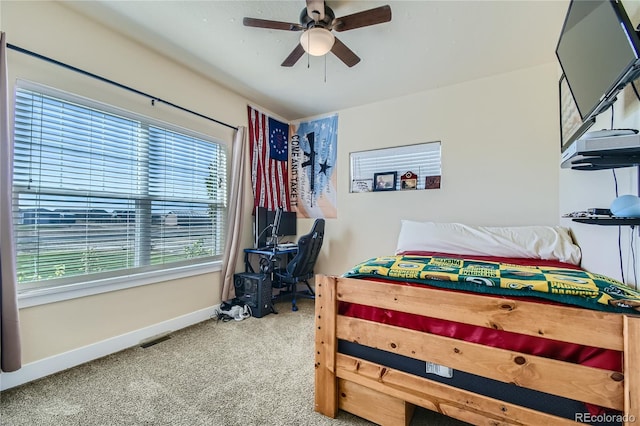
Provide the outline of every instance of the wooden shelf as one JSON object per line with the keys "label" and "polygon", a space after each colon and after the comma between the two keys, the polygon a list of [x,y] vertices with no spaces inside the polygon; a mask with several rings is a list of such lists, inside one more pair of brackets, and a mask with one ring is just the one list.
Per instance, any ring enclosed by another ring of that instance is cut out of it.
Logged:
{"label": "wooden shelf", "polygon": [[640,225],[640,218],[633,218],[611,217],[583,217],[579,218],[572,218],[573,221],[581,223],[608,226],[631,226]]}

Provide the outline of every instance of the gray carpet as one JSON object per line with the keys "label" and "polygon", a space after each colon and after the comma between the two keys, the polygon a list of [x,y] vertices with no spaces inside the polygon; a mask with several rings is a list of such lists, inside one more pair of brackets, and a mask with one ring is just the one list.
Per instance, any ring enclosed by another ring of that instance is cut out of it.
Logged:
{"label": "gray carpet", "polygon": [[[170,338],[147,348],[135,347],[19,387],[2,392],[0,396],[0,422],[3,426],[36,425],[189,425],[231,426],[240,425],[371,425],[368,421],[343,412],[334,420],[314,412],[313,323],[313,300],[299,300],[299,312],[292,312],[287,302],[276,304],[280,314],[238,321],[222,322],[210,320],[171,334]],[[463,425],[456,421],[426,410],[418,409],[411,425]]]}

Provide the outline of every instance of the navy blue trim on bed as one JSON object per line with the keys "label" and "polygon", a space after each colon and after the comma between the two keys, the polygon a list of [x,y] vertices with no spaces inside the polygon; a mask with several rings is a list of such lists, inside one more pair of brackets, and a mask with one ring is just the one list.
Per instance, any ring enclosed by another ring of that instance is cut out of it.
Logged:
{"label": "navy blue trim on bed", "polygon": [[[467,373],[459,370],[454,370],[452,379],[426,372],[426,365],[424,361],[343,340],[338,340],[338,352],[343,354],[352,356],[404,372],[479,394],[575,421],[576,413],[587,413],[588,411],[583,402],[553,395]],[[614,425],[621,425],[622,423],[608,423],[589,423],[595,426]]]}

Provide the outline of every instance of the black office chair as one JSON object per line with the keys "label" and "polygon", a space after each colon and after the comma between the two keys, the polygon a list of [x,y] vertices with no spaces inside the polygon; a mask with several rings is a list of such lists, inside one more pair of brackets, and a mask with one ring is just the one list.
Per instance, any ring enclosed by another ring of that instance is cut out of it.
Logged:
{"label": "black office chair", "polygon": [[[297,312],[296,297],[297,296],[315,299],[315,294],[308,281],[314,276],[314,267],[323,243],[325,223],[325,219],[316,219],[309,233],[300,237],[297,242],[298,248],[298,252],[284,269],[275,269],[273,274],[274,282],[274,287],[287,289],[280,293],[283,295],[292,294],[292,310]],[[305,283],[308,289],[298,293],[297,284],[301,282]]]}

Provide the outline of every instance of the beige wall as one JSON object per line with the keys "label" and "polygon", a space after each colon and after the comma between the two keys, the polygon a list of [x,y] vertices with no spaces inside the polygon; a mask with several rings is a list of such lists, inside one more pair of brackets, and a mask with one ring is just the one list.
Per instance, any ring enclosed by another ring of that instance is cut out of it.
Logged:
{"label": "beige wall", "polygon": [[[319,271],[338,274],[370,256],[393,254],[401,219],[460,222],[488,226],[499,225],[558,224],[558,154],[557,84],[555,63],[537,67],[347,110],[339,111],[338,166],[338,220],[327,220],[328,246],[324,248]],[[349,152],[438,140],[442,141],[442,187],[438,190],[356,193],[349,193]]]}
{"label": "beige wall", "polygon": [[70,351],[99,342],[196,311],[210,307],[218,300],[215,292],[219,290],[218,274],[211,276],[198,276],[117,291],[24,309],[20,311],[22,334],[23,363],[27,363]]}

